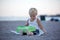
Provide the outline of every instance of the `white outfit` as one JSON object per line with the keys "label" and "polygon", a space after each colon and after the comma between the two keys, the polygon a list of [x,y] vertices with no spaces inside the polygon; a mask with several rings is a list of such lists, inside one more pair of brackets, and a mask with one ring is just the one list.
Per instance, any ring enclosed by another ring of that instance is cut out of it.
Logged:
{"label": "white outfit", "polygon": [[32,26],[36,28],[37,29],[39,29],[37,22],[37,17],[35,20],[31,22],[30,19],[28,20],[29,26]]}
{"label": "white outfit", "polygon": [[[29,18],[28,20],[29,26],[32,26],[39,30],[39,35],[43,34],[44,33],[39,27],[37,23],[37,17],[35,20],[31,22]],[[39,19],[39,18],[38,17],[38,19]]]}

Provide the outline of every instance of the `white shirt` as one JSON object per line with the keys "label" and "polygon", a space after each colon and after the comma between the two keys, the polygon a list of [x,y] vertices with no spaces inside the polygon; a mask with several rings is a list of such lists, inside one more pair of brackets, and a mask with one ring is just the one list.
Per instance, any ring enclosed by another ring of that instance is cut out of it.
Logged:
{"label": "white shirt", "polygon": [[28,20],[29,26],[32,26],[36,28],[37,29],[39,29],[37,22],[37,17],[35,20],[31,22],[30,19]]}

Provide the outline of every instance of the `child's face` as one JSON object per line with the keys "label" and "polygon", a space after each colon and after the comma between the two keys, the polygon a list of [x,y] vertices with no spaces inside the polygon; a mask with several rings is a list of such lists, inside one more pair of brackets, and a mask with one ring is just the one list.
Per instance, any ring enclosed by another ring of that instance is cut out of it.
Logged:
{"label": "child's face", "polygon": [[31,19],[35,19],[37,14],[37,13],[33,11],[33,13],[32,11],[30,15]]}

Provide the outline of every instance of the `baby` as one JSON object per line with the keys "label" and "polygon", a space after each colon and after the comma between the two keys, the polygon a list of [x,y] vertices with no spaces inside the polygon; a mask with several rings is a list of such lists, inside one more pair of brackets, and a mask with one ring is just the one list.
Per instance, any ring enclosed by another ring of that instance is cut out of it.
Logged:
{"label": "baby", "polygon": [[46,31],[42,25],[40,21],[36,16],[37,16],[37,9],[35,8],[31,8],[29,11],[29,15],[30,17],[27,21],[25,25],[28,26],[32,26],[36,28],[36,31],[31,32],[27,32],[27,34],[32,35],[38,35],[39,33],[39,29],[41,29],[45,34],[46,32]]}

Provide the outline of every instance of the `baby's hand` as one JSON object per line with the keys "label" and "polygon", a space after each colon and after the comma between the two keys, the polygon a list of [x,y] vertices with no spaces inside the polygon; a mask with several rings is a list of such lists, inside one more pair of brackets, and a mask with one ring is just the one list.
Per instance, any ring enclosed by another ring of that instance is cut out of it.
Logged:
{"label": "baby's hand", "polygon": [[44,34],[48,34],[46,31]]}

